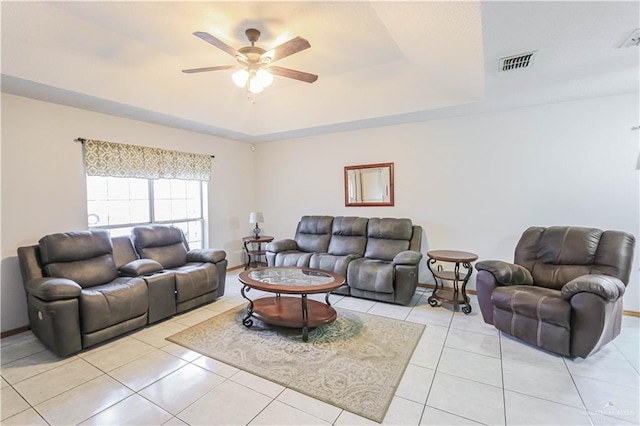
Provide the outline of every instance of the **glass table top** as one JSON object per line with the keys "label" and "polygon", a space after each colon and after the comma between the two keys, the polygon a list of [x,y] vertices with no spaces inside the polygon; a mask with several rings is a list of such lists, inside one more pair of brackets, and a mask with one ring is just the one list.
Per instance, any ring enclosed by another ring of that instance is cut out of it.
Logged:
{"label": "glass table top", "polygon": [[335,279],[334,277],[321,271],[305,269],[306,268],[263,268],[249,271],[248,276],[250,279],[267,284],[295,286],[303,287],[308,286],[314,286],[332,283]]}

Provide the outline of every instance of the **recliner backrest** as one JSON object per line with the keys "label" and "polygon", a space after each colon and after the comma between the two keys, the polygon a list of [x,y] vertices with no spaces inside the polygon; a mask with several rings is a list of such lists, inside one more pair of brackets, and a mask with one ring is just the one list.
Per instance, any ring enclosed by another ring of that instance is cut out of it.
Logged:
{"label": "recliner backrest", "polygon": [[395,218],[370,218],[368,222],[367,233],[368,238],[364,256],[368,258],[382,260],[391,261],[396,255],[402,251],[409,250],[412,238],[413,228],[411,220],[406,218],[397,219]]}
{"label": "recliner backrest", "polygon": [[617,277],[627,286],[632,264],[635,239],[632,235],[618,231],[603,231],[596,228],[555,226],[553,227],[531,227],[526,230],[521,237],[516,248],[514,262],[528,269],[532,274],[535,285],[559,290],[569,281],[579,276],[589,274],[603,274]]}
{"label": "recliner backrest", "polygon": [[126,264],[133,261],[140,259],[134,248],[131,237],[127,236],[119,236],[117,237],[112,237],[113,253],[116,266],[119,269]]}
{"label": "recliner backrest", "polygon": [[159,225],[135,226],[132,231],[132,236],[135,248],[141,259],[151,259],[161,264],[163,268],[168,269],[182,266],[186,264],[187,253],[189,249],[184,237],[182,230],[173,226]]}
{"label": "recliner backrest", "polygon": [[328,249],[328,254],[339,256],[344,256],[352,254],[363,256],[364,254],[367,242],[367,229],[368,219],[357,217],[335,217],[333,220],[332,233]]}
{"label": "recliner backrest", "polygon": [[302,251],[312,253],[327,253],[331,237],[333,218],[332,216],[303,216],[298,224],[295,237],[298,247]]}
{"label": "recliner backrest", "polygon": [[84,288],[107,283],[118,277],[118,272],[113,255],[113,247],[109,234],[105,231],[95,230],[52,234],[47,235],[39,240],[38,248],[43,269],[45,276],[71,279]]}

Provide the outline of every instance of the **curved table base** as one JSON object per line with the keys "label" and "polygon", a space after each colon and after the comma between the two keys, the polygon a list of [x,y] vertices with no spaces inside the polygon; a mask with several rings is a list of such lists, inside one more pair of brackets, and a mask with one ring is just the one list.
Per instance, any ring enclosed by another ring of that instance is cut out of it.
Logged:
{"label": "curved table base", "polygon": [[303,336],[303,341],[308,341],[308,328],[313,328],[333,322],[337,318],[337,314],[334,308],[326,304],[313,300],[308,300],[305,294],[301,298],[277,296],[273,297],[265,297],[250,301],[243,324],[247,327],[251,327],[253,323],[249,317],[255,318],[269,324],[287,327],[302,328]]}

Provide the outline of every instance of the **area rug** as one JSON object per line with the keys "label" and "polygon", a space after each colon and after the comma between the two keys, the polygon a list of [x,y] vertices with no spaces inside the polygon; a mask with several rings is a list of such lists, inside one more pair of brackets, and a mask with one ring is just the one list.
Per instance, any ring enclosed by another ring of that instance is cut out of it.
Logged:
{"label": "area rug", "polygon": [[333,323],[310,331],[308,342],[303,342],[300,329],[269,326],[255,319],[252,328],[248,329],[241,324],[246,308],[238,307],[214,317],[167,338],[170,341],[207,356],[377,422],[382,422],[400,380],[424,329],[424,325],[363,313],[341,309],[337,309],[338,317]]}

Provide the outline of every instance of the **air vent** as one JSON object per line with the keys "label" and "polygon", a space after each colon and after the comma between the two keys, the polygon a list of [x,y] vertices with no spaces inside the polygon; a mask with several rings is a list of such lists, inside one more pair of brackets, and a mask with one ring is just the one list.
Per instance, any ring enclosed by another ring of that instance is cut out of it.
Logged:
{"label": "air vent", "polygon": [[536,51],[502,58],[500,58],[500,71],[504,72],[527,68],[531,66],[535,57]]}
{"label": "air vent", "polygon": [[640,28],[635,30],[630,34],[630,35],[619,47],[619,48],[628,47],[640,47]]}

